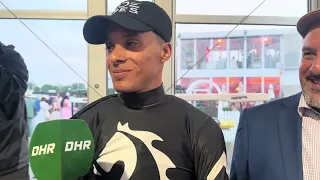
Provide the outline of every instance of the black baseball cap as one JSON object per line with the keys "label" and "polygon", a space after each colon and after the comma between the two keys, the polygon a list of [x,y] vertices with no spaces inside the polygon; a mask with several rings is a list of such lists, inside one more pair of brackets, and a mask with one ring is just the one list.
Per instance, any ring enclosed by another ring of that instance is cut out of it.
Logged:
{"label": "black baseball cap", "polygon": [[123,1],[110,16],[100,15],[94,16],[89,18],[84,25],[83,34],[86,41],[91,44],[104,44],[107,39],[107,32],[111,24],[116,24],[126,29],[134,31],[143,32],[152,31],[160,37],[166,42],[170,42],[172,37],[172,23],[170,18],[166,12],[160,7],[156,4],[151,2],[145,1]]}
{"label": "black baseball cap", "polygon": [[303,38],[311,31],[316,28],[319,28],[320,26],[320,9],[319,9],[312,11],[308,13],[302,17],[300,19],[297,24],[297,29],[299,33]]}

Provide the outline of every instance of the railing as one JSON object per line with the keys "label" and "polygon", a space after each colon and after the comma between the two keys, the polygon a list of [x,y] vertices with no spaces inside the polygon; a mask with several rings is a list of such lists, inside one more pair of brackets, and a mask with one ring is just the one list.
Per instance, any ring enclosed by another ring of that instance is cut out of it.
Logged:
{"label": "railing", "polygon": [[240,112],[238,111],[223,111],[220,107],[218,110],[218,118],[217,118],[220,123],[220,126],[224,135],[226,147],[227,155],[227,162],[228,166],[227,169],[229,170],[231,164],[234,146],[235,137],[239,122]]}
{"label": "railing", "polygon": [[239,121],[240,113],[239,111],[224,111],[221,109],[219,109],[218,112],[218,120],[220,123],[220,127],[221,127],[224,134],[225,139],[226,143],[233,142],[234,142],[235,136]]}

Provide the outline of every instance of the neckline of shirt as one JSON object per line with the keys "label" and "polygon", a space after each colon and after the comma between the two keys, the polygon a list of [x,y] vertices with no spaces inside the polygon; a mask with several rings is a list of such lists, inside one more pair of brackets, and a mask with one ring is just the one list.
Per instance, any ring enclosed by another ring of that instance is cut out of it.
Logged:
{"label": "neckline of shirt", "polygon": [[127,93],[122,93],[118,96],[122,102],[126,107],[135,109],[136,108],[144,108],[153,106],[158,104],[161,103],[165,96],[165,91],[164,93],[163,85],[160,85],[160,86],[156,88],[149,91],[144,92],[140,93],[133,92]]}

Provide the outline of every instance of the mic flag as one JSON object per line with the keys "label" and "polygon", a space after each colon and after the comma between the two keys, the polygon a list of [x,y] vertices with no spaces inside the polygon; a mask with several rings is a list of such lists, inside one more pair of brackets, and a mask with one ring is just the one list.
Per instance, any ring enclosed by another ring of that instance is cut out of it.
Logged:
{"label": "mic flag", "polygon": [[39,180],[71,180],[86,175],[92,165],[94,154],[94,143],[92,134],[86,122],[82,120],[56,120],[40,123],[36,127],[31,138],[29,149],[30,164],[34,175]]}

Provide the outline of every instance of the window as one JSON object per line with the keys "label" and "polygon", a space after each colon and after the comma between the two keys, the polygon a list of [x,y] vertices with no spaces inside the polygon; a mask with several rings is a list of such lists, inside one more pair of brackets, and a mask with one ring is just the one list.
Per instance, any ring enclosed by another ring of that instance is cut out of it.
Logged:
{"label": "window", "polygon": [[247,56],[246,60],[247,68],[261,68],[262,66],[262,37],[258,36],[259,37],[248,37],[247,40]]}
{"label": "window", "polygon": [[[176,0],[176,14],[188,14],[211,15],[240,15],[245,16],[249,14],[262,3],[262,0],[256,1],[258,0],[242,0],[244,1],[234,0],[223,1],[217,0],[200,0],[196,1],[190,0]],[[271,16],[294,17],[299,17],[307,13],[307,0],[269,0],[264,2],[261,6],[252,13],[252,16]],[[290,8],[282,8],[287,6],[290,4]]]}
{"label": "window", "polygon": [[[221,93],[226,90],[225,88],[226,78],[222,78],[218,77],[216,78],[182,78],[177,86],[176,85],[176,93],[185,93],[200,94],[217,93]],[[192,102],[189,102],[202,111],[212,116],[213,117],[217,117],[218,113],[218,101],[190,101]],[[178,86],[179,89],[177,89]]]}
{"label": "window", "polygon": [[244,67],[244,38],[230,38],[229,41],[229,48],[230,46],[229,55],[229,68],[232,69],[243,69]]}
{"label": "window", "polygon": [[210,58],[210,54],[209,52],[211,48],[210,47],[210,39],[197,39],[196,42],[197,42],[196,51],[196,62],[199,61],[197,64],[196,69],[206,69],[208,67],[208,63]]}
{"label": "window", "polygon": [[262,93],[262,78],[260,77],[247,77],[246,80],[246,93]]}
{"label": "window", "polygon": [[[121,2],[126,1],[124,0],[107,0],[107,6],[108,12],[112,13],[117,7],[117,6],[121,4]],[[142,1],[148,1],[152,2],[154,0],[139,0]]]}
{"label": "window", "polygon": [[213,88],[212,89],[212,93],[227,93],[227,86],[226,88],[227,82],[227,78],[225,77],[213,77],[212,79],[213,85],[212,83]]}
{"label": "window", "polygon": [[185,77],[187,78],[182,78],[179,82],[179,86],[185,90],[185,92],[178,92],[180,93],[184,93],[188,92],[193,93],[223,93],[227,92],[226,86],[227,82],[227,78],[226,77],[222,77],[204,78],[189,78]]}
{"label": "window", "polygon": [[244,78],[242,77],[230,77],[229,80],[229,93],[243,93],[245,92],[244,85]]}
{"label": "window", "polygon": [[[264,77],[282,77],[282,81],[272,83],[274,87],[280,88],[276,96],[281,98],[282,87],[295,86],[299,86],[298,78],[289,78],[294,76],[298,77],[298,67],[301,57],[302,39],[296,30],[296,27],[288,26],[240,25],[227,37],[225,36],[235,25],[226,25],[176,24],[177,36],[176,53],[176,63],[180,66],[176,66],[176,77],[179,78],[198,61],[196,68],[189,71],[183,78],[211,78],[220,77],[229,78],[225,86],[229,93],[238,93],[237,88],[242,85],[245,92],[267,93],[266,84],[263,83]],[[244,80],[243,77],[249,77]],[[258,86],[257,82],[261,83]]]}
{"label": "window", "polygon": [[196,62],[196,60],[194,56],[195,51],[194,48],[194,40],[183,39],[180,41],[181,53],[181,69],[188,69],[192,68],[192,67]]}
{"label": "window", "polygon": [[[87,11],[87,0],[1,0],[1,2],[11,10],[63,10],[82,11]],[[5,9],[1,4],[0,9]]]}
{"label": "window", "polygon": [[277,99],[282,97],[280,90],[280,77],[264,77],[264,92],[268,94],[270,99]]}
{"label": "window", "polygon": [[[177,66],[182,67],[176,71],[184,72],[183,70],[189,69],[197,63],[194,69],[234,69],[232,70],[241,69],[261,69],[280,70],[284,68],[298,68],[301,57],[301,46],[302,39],[297,32],[295,27],[287,26],[258,26],[246,25],[238,26],[226,39],[225,37],[234,27],[234,25],[201,25],[179,24],[176,27],[177,31],[176,58],[178,59]],[[216,71],[212,73],[219,75]],[[249,71],[253,73],[255,71]]]}
{"label": "window", "polygon": [[280,55],[280,37],[279,35],[276,35],[272,36],[266,36],[263,38],[264,48],[264,67],[267,68],[276,68],[280,69],[281,68]]}
{"label": "window", "polygon": [[289,33],[291,34],[286,34],[282,36],[283,42],[283,48],[284,64],[284,68],[298,68],[301,60],[302,54],[302,50],[301,52],[302,46],[302,39],[300,35],[295,33]]}
{"label": "window", "polygon": [[[181,90],[176,90],[176,94],[181,93],[192,93],[196,95],[206,93],[230,93],[230,96],[243,93],[263,93],[267,94],[270,100],[288,96],[300,90],[300,87],[297,67],[301,58],[301,45],[302,39],[296,30],[296,27],[284,26],[242,25],[238,26],[228,37],[225,37],[236,25],[224,25],[176,24],[176,37],[175,60],[177,65],[175,72],[177,78],[181,78],[177,85]],[[229,165],[231,162],[233,145],[241,109],[248,108],[264,103],[263,100],[253,99],[247,101],[249,102],[239,103],[213,100],[207,101],[194,101],[190,102],[192,105],[211,116],[220,123],[225,138],[227,149]],[[196,67],[186,73],[185,72],[197,62]],[[208,53],[208,46],[211,51]]]}
{"label": "window", "polygon": [[[211,61],[209,61],[215,65],[213,67],[216,69],[226,69],[227,67],[228,56],[227,51],[227,39],[217,38],[212,40],[213,42],[213,48],[211,52],[210,51],[210,55],[212,55]],[[208,50],[210,50],[209,48]]]}
{"label": "window", "polygon": [[[87,99],[87,77],[88,61],[87,44],[84,39],[82,32],[84,21],[78,20],[23,20],[23,22],[49,46],[59,57],[53,53],[41,42],[19,21],[15,19],[1,19],[0,22],[1,29],[0,30],[1,41],[5,44],[11,44],[15,46],[16,51],[22,55],[29,71],[29,78],[27,96],[27,105],[28,119],[32,119],[37,116],[33,112],[33,107],[38,99],[46,97],[48,104],[52,104],[53,99],[59,92],[63,97],[69,91],[73,108],[70,110],[73,114],[86,105]],[[70,67],[65,64],[66,62]]]}
{"label": "window", "polygon": [[208,91],[210,84],[210,78],[182,78],[180,81],[180,85],[184,88],[191,93],[201,93],[201,92],[205,93],[209,93],[211,91]]}

